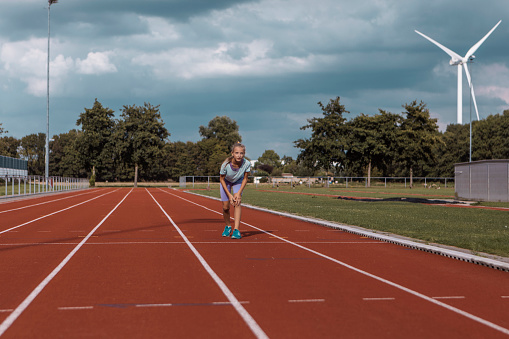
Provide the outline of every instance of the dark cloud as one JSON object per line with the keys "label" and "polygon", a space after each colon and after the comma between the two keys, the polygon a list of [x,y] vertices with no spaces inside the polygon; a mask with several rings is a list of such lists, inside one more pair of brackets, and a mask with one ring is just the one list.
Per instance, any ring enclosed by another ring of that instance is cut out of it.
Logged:
{"label": "dark cloud", "polygon": [[[342,0],[243,1],[177,0],[61,0],[51,8],[52,41],[51,126],[51,134],[65,132],[72,128],[84,107],[91,107],[95,98],[117,112],[123,105],[147,102],[160,106],[172,140],[199,140],[198,128],[217,115],[227,115],[238,122],[251,157],[257,158],[265,149],[274,148],[278,153],[297,156],[292,142],[307,135],[299,129],[308,118],[322,114],[317,104],[339,96],[352,117],[359,113],[376,114],[379,108],[400,114],[402,104],[422,99],[443,125],[455,121],[456,99],[456,72],[448,65],[449,56],[413,31],[417,29],[460,54],[464,53],[496,24],[509,9],[509,5],[499,0],[431,1],[368,0],[361,2]],[[45,40],[47,32],[47,1],[21,0],[0,3],[0,123],[17,137],[42,130],[45,123]],[[478,94],[477,101],[483,116],[500,112],[509,106],[509,68],[507,64],[509,23],[504,21],[478,51],[472,73]],[[464,84],[464,112],[468,113],[468,90]]]}

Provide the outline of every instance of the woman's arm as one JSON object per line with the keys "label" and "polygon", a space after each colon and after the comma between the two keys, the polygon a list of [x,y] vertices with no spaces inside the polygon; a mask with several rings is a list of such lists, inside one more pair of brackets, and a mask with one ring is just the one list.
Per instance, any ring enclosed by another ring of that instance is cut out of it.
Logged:
{"label": "woman's arm", "polygon": [[233,199],[234,202],[234,206],[236,206],[240,205],[241,201],[241,196],[244,189],[246,185],[248,180],[249,172],[245,172],[244,175],[244,177],[242,181],[241,186],[238,192],[234,194]]}

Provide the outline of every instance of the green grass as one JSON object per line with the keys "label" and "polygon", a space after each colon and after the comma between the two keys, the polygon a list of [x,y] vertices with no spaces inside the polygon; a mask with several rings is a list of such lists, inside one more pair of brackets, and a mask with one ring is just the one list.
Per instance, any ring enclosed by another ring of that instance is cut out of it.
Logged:
{"label": "green grass", "polygon": [[[318,195],[289,194],[270,192],[248,186],[242,199],[245,203],[280,211],[293,213],[304,216],[309,216],[379,231],[388,232],[422,240],[426,242],[455,246],[477,252],[482,252],[509,257],[509,211],[501,211],[435,206],[404,202],[363,202],[342,200],[332,197],[322,196],[317,194],[325,194],[372,197],[402,197],[406,196],[435,199],[454,199],[454,190],[402,189],[365,188],[363,192],[359,189],[352,193],[350,189],[338,189],[332,188],[326,189],[280,188],[279,192],[293,192],[314,193]],[[215,188],[211,190],[197,190],[196,193],[212,196],[219,197],[219,190]],[[501,207],[509,207],[509,203],[495,203]],[[444,195],[438,198],[433,194]],[[277,190],[266,187],[271,191]]]}

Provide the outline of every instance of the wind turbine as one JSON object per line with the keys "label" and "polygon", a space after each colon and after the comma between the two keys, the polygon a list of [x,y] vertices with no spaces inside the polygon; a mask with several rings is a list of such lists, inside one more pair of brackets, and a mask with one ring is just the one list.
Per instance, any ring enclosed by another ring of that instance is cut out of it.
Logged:
{"label": "wind turbine", "polygon": [[450,62],[449,62],[451,66],[457,66],[458,70],[457,84],[458,88],[457,97],[457,123],[462,125],[462,65],[465,71],[473,100],[478,121],[479,119],[479,115],[475,97],[474,90],[472,83],[470,74],[468,69],[467,64],[470,58],[475,58],[474,54],[476,51],[489,36],[498,26],[501,22],[501,19],[483,38],[470,48],[464,58],[429,37],[420,32],[416,30],[414,31],[422,36],[440,48],[448,54],[451,58]]}

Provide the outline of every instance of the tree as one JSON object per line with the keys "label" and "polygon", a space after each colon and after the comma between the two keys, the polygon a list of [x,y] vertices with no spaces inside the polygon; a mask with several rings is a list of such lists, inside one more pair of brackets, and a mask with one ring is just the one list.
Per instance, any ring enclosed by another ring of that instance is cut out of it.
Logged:
{"label": "tree", "polygon": [[116,138],[118,142],[118,151],[122,160],[123,166],[120,167],[120,174],[124,180],[132,177],[132,169],[134,166],[134,186],[137,187],[138,177],[149,180],[152,179],[157,179],[161,177],[164,152],[163,151],[165,145],[170,134],[164,125],[159,110],[159,106],[153,106],[149,103],[144,103],[144,106],[124,106],[116,133]]}
{"label": "tree", "polygon": [[94,177],[97,169],[97,179],[100,180],[114,170],[107,165],[111,157],[112,137],[115,126],[114,111],[108,108],[103,107],[96,97],[93,107],[90,109],[85,108],[85,112],[81,113],[76,123],[77,126],[81,126],[82,130],[76,143],[77,150],[81,156],[81,160],[86,170],[91,172]]}
{"label": "tree", "polygon": [[231,148],[234,143],[243,141],[239,132],[239,128],[236,121],[233,120],[226,116],[217,116],[208,122],[208,127],[202,126],[199,127],[199,132],[203,139],[196,143],[198,154],[197,152],[196,174],[201,175],[217,175],[221,164],[231,152]]}
{"label": "tree", "polygon": [[44,133],[40,133],[36,134],[32,134],[22,137],[20,144],[19,151],[21,158],[28,161],[28,172],[32,175],[44,175],[45,169],[45,147],[46,137]]}
{"label": "tree", "polygon": [[10,136],[5,136],[0,138],[0,155],[16,158],[18,157],[18,149],[20,145],[20,140]]}
{"label": "tree", "polygon": [[173,143],[169,142],[164,147],[164,160],[165,168],[168,170],[167,175],[171,178],[175,180],[182,176],[189,176],[196,175],[197,162],[198,156],[198,149],[197,144],[189,141],[185,143],[181,141],[178,141]]}
{"label": "tree", "polygon": [[257,166],[263,165],[267,165],[272,167],[272,168],[276,167],[276,168],[281,166],[281,163],[279,155],[273,150],[265,150],[263,154],[257,159]]}
{"label": "tree", "polygon": [[436,166],[432,166],[430,171],[433,176],[443,176],[454,177],[454,163],[469,162],[469,126],[460,124],[449,124],[447,127],[445,132],[441,135],[442,142],[438,144],[435,158],[437,159]]}
{"label": "tree", "polygon": [[20,140],[17,139],[13,137],[9,137],[7,136],[1,137],[2,134],[5,134],[9,132],[2,127],[2,123],[0,123],[0,155],[16,158],[18,155],[18,148],[20,144]]}
{"label": "tree", "polygon": [[199,126],[199,132],[203,139],[213,139],[217,141],[223,142],[229,149],[234,143],[242,141],[242,137],[239,133],[239,128],[236,121],[233,120],[226,116],[221,117],[217,116],[211,120],[210,120],[207,127],[203,126]]}
{"label": "tree", "polygon": [[328,171],[331,167],[337,170],[343,168],[346,157],[346,151],[348,140],[348,127],[345,123],[346,119],[342,114],[349,113],[344,106],[340,104],[340,96],[335,99],[330,99],[330,101],[325,107],[321,102],[317,102],[321,109],[323,117],[308,119],[308,125],[301,127],[301,131],[310,128],[312,132],[311,138],[307,139],[300,139],[294,142],[295,147],[302,149],[297,159],[303,161],[305,165],[316,170],[322,168]]}
{"label": "tree", "polygon": [[435,161],[436,147],[441,141],[438,131],[437,119],[431,119],[428,110],[423,102],[418,103],[414,100],[412,103],[403,105],[405,109],[405,118],[402,123],[398,147],[397,159],[403,166],[409,170],[410,178],[410,189],[413,185],[413,176],[414,170],[419,164],[426,163],[431,163]]}
{"label": "tree", "polygon": [[68,132],[53,136],[53,141],[50,141],[50,166],[52,169],[52,174],[57,176],[78,177],[86,177],[87,174],[82,163],[82,157],[77,148],[77,142],[83,132],[73,129]]}
{"label": "tree", "polygon": [[402,120],[400,116],[398,115],[379,110],[380,114],[373,116],[369,116],[361,114],[347,123],[350,131],[349,138],[349,143],[347,155],[348,163],[351,172],[360,175],[364,175],[364,170],[367,166],[368,187],[370,187],[371,169],[375,167],[385,172],[390,162],[394,157],[394,146],[397,139],[397,131]]}
{"label": "tree", "polygon": [[487,118],[473,124],[472,141],[473,145],[472,160],[509,159],[509,110],[505,110],[502,114],[489,115]]}

